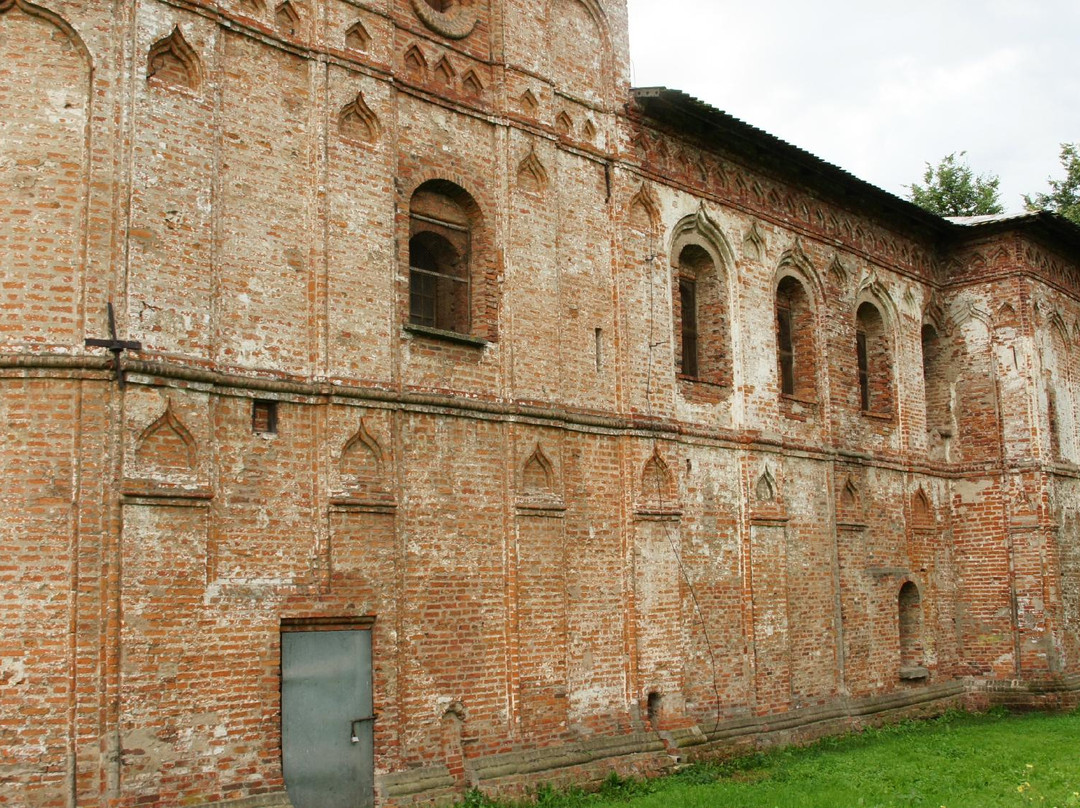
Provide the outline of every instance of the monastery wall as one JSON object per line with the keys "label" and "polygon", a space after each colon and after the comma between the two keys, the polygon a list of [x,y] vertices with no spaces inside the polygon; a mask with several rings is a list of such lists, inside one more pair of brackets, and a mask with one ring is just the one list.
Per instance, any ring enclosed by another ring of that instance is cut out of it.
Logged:
{"label": "monastery wall", "polygon": [[[380,807],[449,799],[473,786],[514,792],[533,782],[594,782],[611,769],[641,773],[748,744],[791,740],[962,703],[1074,704],[1080,664],[1080,510],[1076,335],[1080,332],[1075,257],[1011,231],[955,243],[910,215],[898,221],[830,187],[648,115],[629,96],[625,7],[591,1],[437,3],[431,0],[79,3],[0,0],[0,172],[10,196],[0,221],[0,468],[5,482],[0,530],[0,806],[282,805],[282,637],[293,628],[360,626],[371,633],[374,799]],[[85,346],[110,337],[110,304],[120,347]]]}

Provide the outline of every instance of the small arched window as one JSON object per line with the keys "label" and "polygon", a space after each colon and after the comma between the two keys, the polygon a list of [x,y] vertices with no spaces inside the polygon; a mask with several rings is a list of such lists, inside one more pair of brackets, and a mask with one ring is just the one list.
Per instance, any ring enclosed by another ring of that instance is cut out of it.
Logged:
{"label": "small arched window", "polygon": [[1060,460],[1064,457],[1058,398],[1058,385],[1051,371],[1045,371],[1046,389],[1046,406],[1050,457],[1055,460]]}
{"label": "small arched window", "polygon": [[856,357],[860,410],[864,413],[888,415],[893,411],[892,356],[891,345],[882,315],[876,306],[865,301],[858,307],[856,317]]}
{"label": "small arched window", "polygon": [[713,256],[702,245],[690,243],[680,249],[675,265],[675,277],[673,322],[675,342],[675,356],[677,372],[684,377],[719,385],[730,385],[729,360],[727,336],[726,298],[721,273]]}
{"label": "small arched window", "polygon": [[1071,340],[1066,329],[1058,318],[1051,321],[1049,351],[1043,350],[1042,357],[1045,370],[1046,414],[1048,429],[1049,455],[1052,459],[1074,462],[1075,454],[1074,424],[1075,418],[1070,393],[1072,389],[1071,358]]}
{"label": "small arched window", "polygon": [[930,323],[924,323],[921,334],[922,364],[926,426],[928,434],[936,434],[947,438],[952,436],[952,419],[950,403],[949,380],[947,376],[947,364],[944,343],[935,326]]}
{"label": "small arched window", "polygon": [[785,275],[777,285],[775,302],[777,365],[780,393],[786,396],[809,401],[815,398],[816,365],[814,347],[813,316],[808,295],[803,283],[791,275]]}
{"label": "small arched window", "polygon": [[476,273],[474,250],[474,236],[479,220],[478,208],[470,196],[456,185],[441,180],[423,183],[414,193],[410,203],[408,322],[412,325],[455,334],[469,335],[474,332],[476,309],[482,306],[482,295],[478,294]]}
{"label": "small arched window", "polygon": [[901,586],[898,595],[898,623],[900,662],[900,677],[906,679],[918,679],[925,678],[927,674],[923,660],[921,598],[919,590],[915,583],[908,581]]}

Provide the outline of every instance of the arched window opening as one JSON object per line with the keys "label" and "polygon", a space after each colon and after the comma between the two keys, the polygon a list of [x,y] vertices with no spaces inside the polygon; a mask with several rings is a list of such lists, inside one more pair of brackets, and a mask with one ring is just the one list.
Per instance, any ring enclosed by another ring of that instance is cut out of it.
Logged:
{"label": "arched window opening", "polygon": [[928,323],[923,325],[921,333],[922,359],[922,370],[925,387],[929,388],[929,384],[937,359],[937,355],[940,349],[937,332],[933,325]]}
{"label": "arched window opening", "polygon": [[923,381],[926,424],[928,434],[936,431],[944,437],[951,437],[948,383],[945,372],[944,350],[941,338],[933,325],[928,323],[923,325],[921,335]]}
{"label": "arched window opening", "polygon": [[469,278],[462,265],[461,256],[448,239],[431,232],[421,232],[411,238],[409,246],[410,280],[410,323],[448,331],[467,333],[469,329]]}
{"label": "arched window opening", "polygon": [[1042,351],[1045,379],[1049,458],[1056,461],[1075,462],[1075,414],[1070,393],[1073,387],[1071,368],[1073,348],[1071,339],[1063,323],[1055,316],[1051,321],[1049,331],[1050,342],[1049,351]]}
{"label": "arched window opening", "polygon": [[467,193],[451,183],[436,181],[422,184],[413,195],[410,206],[409,270],[409,321],[411,325],[466,335],[472,333],[474,321],[473,235],[478,214],[475,204]]}
{"label": "arched window opening", "polygon": [[1062,438],[1060,424],[1060,419],[1058,411],[1057,385],[1052,374],[1047,370],[1046,375],[1046,391],[1048,434],[1051,459],[1059,460],[1063,458]]}
{"label": "arched window opening", "polygon": [[802,283],[788,274],[777,285],[775,305],[776,321],[777,366],[781,394],[803,400],[810,400],[814,398],[816,368],[813,346],[813,318],[807,293]]}
{"label": "arched window opening", "polygon": [[909,581],[903,584],[898,595],[899,648],[900,652],[900,678],[905,679],[921,679],[927,677],[927,672],[923,665],[923,648],[921,639],[922,627],[921,598],[917,585]]}
{"label": "arched window opening", "polygon": [[698,375],[697,282],[695,278],[679,277],[680,321],[679,325],[680,337],[679,343],[680,351],[678,358],[679,372],[685,375],[696,377]]}
{"label": "arched window opening", "polygon": [[861,412],[882,415],[890,415],[893,408],[892,381],[892,352],[884,321],[878,309],[872,303],[864,302],[858,308],[856,316],[856,360],[860,406]]}
{"label": "arched window opening", "polygon": [[708,250],[698,244],[688,244],[679,251],[675,266],[675,278],[673,323],[675,342],[675,361],[677,372],[684,377],[717,385],[730,385],[726,306],[723,281],[716,262]]}

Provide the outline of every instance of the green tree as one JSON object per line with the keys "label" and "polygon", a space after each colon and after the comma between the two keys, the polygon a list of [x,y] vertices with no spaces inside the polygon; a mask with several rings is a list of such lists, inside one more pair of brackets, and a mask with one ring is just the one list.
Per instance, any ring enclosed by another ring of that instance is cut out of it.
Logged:
{"label": "green tree", "polygon": [[935,214],[954,217],[999,214],[1005,212],[999,198],[999,178],[994,175],[976,175],[963,159],[967,152],[947,154],[935,167],[927,162],[922,185],[913,182],[909,187],[909,199],[917,205]]}
{"label": "green tree", "polygon": [[1058,214],[1080,225],[1080,144],[1061,143],[1060,161],[1066,173],[1063,180],[1048,179],[1051,193],[1038,193],[1033,196],[1024,194],[1025,207],[1030,211],[1045,210]]}

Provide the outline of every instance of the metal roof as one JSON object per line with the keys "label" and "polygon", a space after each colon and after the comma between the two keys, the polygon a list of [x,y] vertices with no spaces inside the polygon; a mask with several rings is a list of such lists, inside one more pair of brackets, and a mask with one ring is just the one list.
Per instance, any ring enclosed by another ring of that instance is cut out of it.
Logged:
{"label": "metal roof", "polygon": [[1080,264],[1080,227],[1058,215],[1043,211],[987,216],[943,218],[859,178],[847,171],[683,92],[662,86],[631,89],[632,100],[643,115],[678,131],[695,137],[800,184],[821,196],[920,231],[929,236],[951,242],[968,240],[977,233],[983,235],[1015,229],[1065,248]]}

